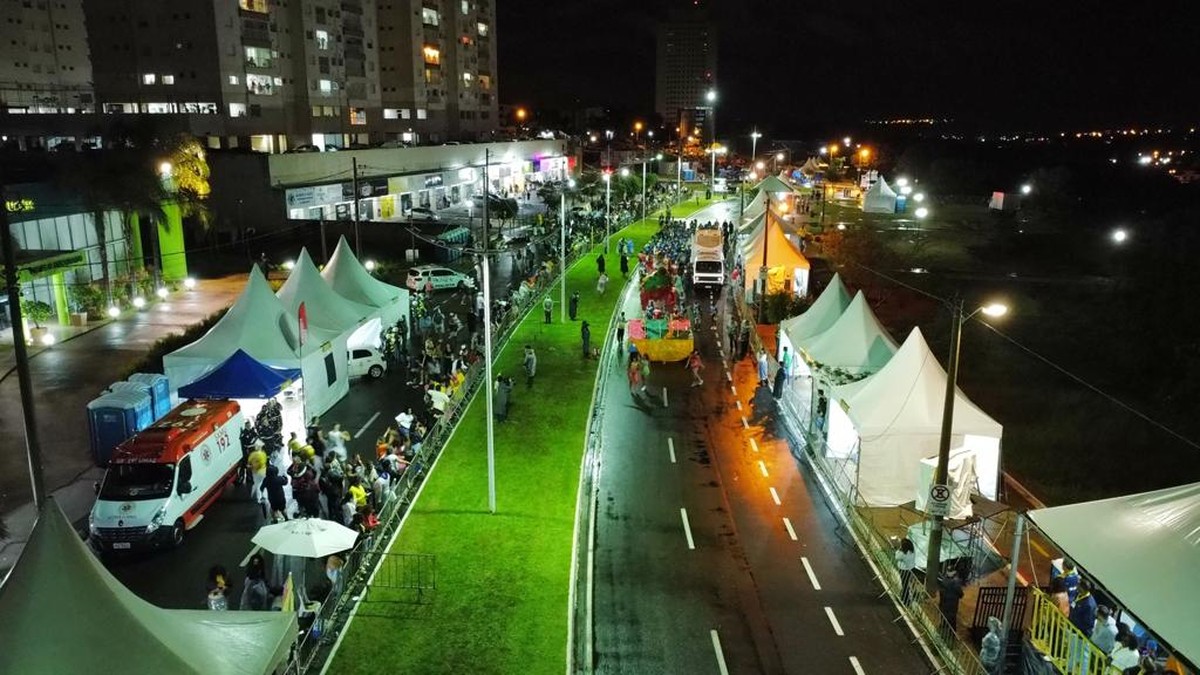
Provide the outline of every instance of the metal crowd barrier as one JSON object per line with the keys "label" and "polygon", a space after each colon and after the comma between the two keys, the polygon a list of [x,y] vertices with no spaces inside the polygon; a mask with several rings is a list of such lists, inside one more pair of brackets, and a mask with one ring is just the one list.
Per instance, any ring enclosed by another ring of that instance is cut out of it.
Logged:
{"label": "metal crowd barrier", "polygon": [[1030,631],[1030,642],[1049,659],[1058,670],[1067,675],[1105,675],[1109,673],[1119,675],[1120,669],[1110,668],[1108,655],[1090,641],[1089,637],[1080,631],[1056,605],[1053,600],[1039,589],[1030,587],[1033,601],[1033,610]]}

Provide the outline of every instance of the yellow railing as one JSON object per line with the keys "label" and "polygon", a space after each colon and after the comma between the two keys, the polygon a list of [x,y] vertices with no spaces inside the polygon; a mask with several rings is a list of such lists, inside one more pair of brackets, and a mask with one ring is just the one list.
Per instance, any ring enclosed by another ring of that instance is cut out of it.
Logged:
{"label": "yellow railing", "polygon": [[1050,662],[1061,672],[1067,675],[1103,675],[1120,672],[1108,666],[1108,655],[1093,644],[1058,608],[1051,598],[1036,588],[1030,588],[1033,600],[1032,619],[1030,630],[1030,640],[1035,647],[1049,658]]}

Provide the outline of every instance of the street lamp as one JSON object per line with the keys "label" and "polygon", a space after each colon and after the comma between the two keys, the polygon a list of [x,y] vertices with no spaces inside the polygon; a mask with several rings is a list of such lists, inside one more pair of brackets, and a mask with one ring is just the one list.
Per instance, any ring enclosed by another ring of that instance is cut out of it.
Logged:
{"label": "street lamp", "polygon": [[608,253],[608,234],[611,220],[610,219],[611,182],[611,172],[606,169],[603,174],[606,189],[605,192],[606,196],[605,209],[605,252]]}
{"label": "street lamp", "polygon": [[634,125],[635,139],[635,147],[639,146],[640,140],[640,134],[643,128],[643,123],[640,121],[635,121]]}
{"label": "street lamp", "polygon": [[[964,317],[962,299],[955,299],[949,303],[952,313],[951,340],[938,457],[932,489],[948,490],[948,469],[954,407],[956,396],[958,367],[963,325],[978,313],[994,318],[1003,317],[1008,311],[1008,307],[1000,303],[992,303],[978,307]],[[926,565],[926,589],[932,595],[935,591],[940,569],[940,552],[943,535],[943,515],[934,513],[929,534]]]}
{"label": "street lamp", "polygon": [[756,145],[759,138],[763,136],[755,129],[750,135],[752,142],[752,153],[751,157],[752,161],[756,154]]}
{"label": "street lamp", "polygon": [[775,154],[773,158],[773,172],[778,174],[778,163],[783,161],[785,154],[781,151]]}
{"label": "street lamp", "polygon": [[1027,183],[1020,186],[1020,191],[1022,195],[1029,195],[1032,191],[1032,186]]}
{"label": "street lamp", "polygon": [[715,163],[717,154],[724,154],[726,149],[714,143],[712,147],[710,148],[709,153],[711,157],[710,170],[710,192],[715,190]]}
{"label": "street lamp", "polygon": [[1117,228],[1112,232],[1111,237],[1114,243],[1119,244],[1125,243],[1129,237],[1128,231],[1122,228]]}
{"label": "street lamp", "polygon": [[[566,198],[567,190],[575,188],[575,181],[572,179],[567,179],[566,187],[560,194],[560,221],[561,225],[560,242],[560,270],[562,282],[561,283],[560,306],[560,321],[566,324],[566,288],[567,278],[565,266],[566,250],[566,229],[567,225],[566,212]],[[491,386],[490,381],[487,385]]]}

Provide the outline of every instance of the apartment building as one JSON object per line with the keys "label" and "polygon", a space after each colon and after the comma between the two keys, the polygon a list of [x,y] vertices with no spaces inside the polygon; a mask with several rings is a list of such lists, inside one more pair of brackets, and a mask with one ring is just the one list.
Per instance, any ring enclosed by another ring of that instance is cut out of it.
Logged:
{"label": "apartment building", "polygon": [[[68,49],[51,49],[61,54],[53,76],[64,72],[89,86],[78,102],[39,104],[33,94],[25,94],[22,104],[5,94],[5,110],[0,112],[0,133],[28,134],[52,128],[59,134],[137,126],[131,116],[153,115],[158,132],[186,132],[207,139],[209,147],[278,152],[305,146],[345,148],[388,141],[475,140],[496,127],[494,0],[171,0],[73,0],[69,2],[0,0],[0,5],[23,5],[17,18],[29,33],[44,24],[77,41]],[[66,90],[52,75],[48,64],[18,56],[0,69],[7,79],[9,69],[28,75],[14,81],[13,91]],[[38,111],[56,113],[42,125],[13,120],[23,106],[39,106]],[[69,119],[77,112],[97,119]],[[41,35],[21,39],[42,44]],[[67,60],[67,55],[80,54],[79,63]]]}
{"label": "apartment building", "polygon": [[0,0],[0,81],[0,115],[23,115],[91,112],[93,108],[92,76],[82,0]]}
{"label": "apartment building", "polygon": [[666,125],[680,127],[680,136],[686,136],[694,130],[704,130],[711,107],[705,99],[706,92],[715,85],[717,76],[717,32],[715,24],[711,23],[702,9],[689,11],[673,13],[669,20],[659,24],[657,34],[656,65],[656,109]]}

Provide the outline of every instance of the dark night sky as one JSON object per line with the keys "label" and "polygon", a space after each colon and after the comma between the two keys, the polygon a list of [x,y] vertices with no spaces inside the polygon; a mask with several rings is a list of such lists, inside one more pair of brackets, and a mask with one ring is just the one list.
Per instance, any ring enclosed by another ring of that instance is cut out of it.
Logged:
{"label": "dark night sky", "polygon": [[[811,2],[807,0],[715,0],[708,2],[721,32],[717,82],[721,95],[718,123],[739,128],[755,125],[769,133],[784,134],[831,125],[856,126],[860,120],[890,117],[949,117],[972,127],[1012,130],[1169,122],[1194,123],[1198,117],[1200,50],[1196,2],[1129,3],[1036,2]],[[498,0],[499,67],[501,102],[564,109],[600,104],[645,115],[653,111],[655,22],[669,7],[691,4],[686,0],[562,0],[558,4],[529,0]]]}

